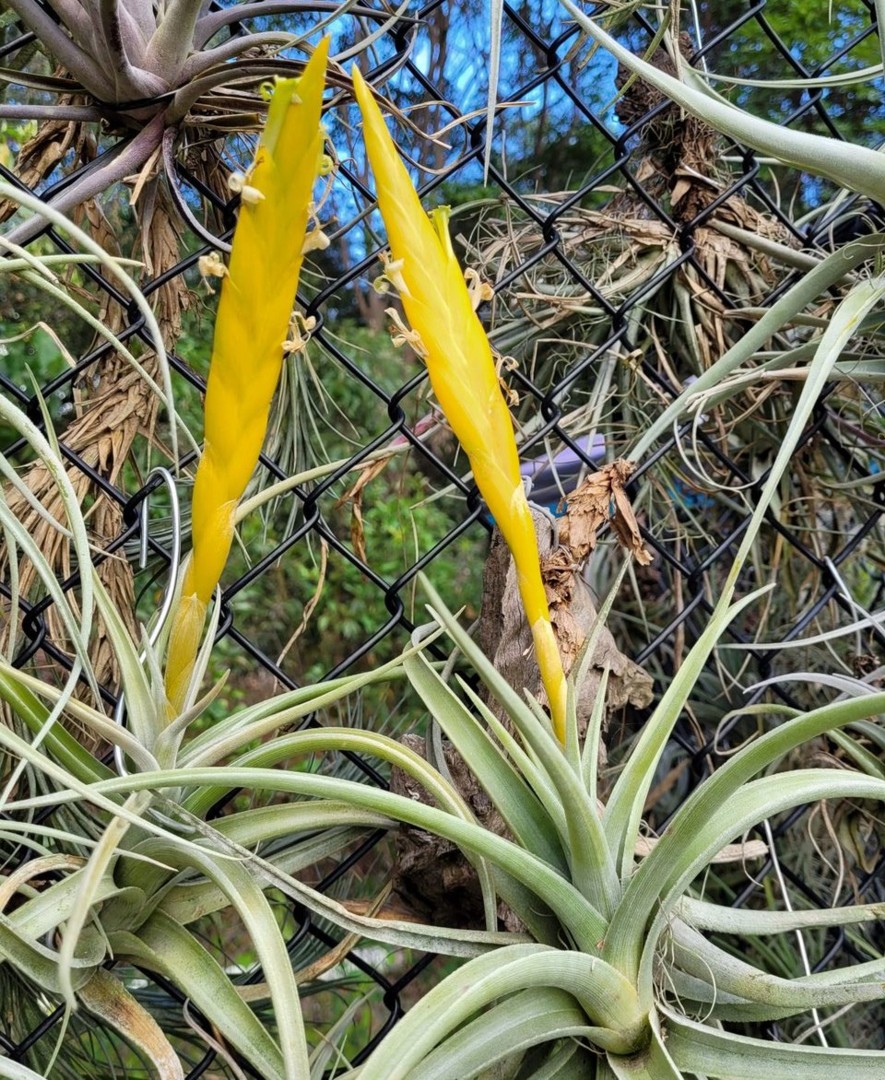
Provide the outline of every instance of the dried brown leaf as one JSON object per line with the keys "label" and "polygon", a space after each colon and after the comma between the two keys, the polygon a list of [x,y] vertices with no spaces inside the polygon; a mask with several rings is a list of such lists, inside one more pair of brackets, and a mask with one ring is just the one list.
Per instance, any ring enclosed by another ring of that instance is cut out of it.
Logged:
{"label": "dried brown leaf", "polygon": [[362,506],[363,493],[368,484],[385,469],[390,459],[385,457],[364,466],[357,479],[354,483],[335,503],[337,509],[349,501],[352,505],[351,524],[350,528],[351,538],[355,553],[365,562],[367,561],[363,523]]}
{"label": "dried brown leaf", "polygon": [[159,1075],[168,1080],[184,1080],[184,1071],[180,1059],[156,1020],[109,970],[98,968],[88,982],[78,990],[78,998],[91,1013],[117,1030],[149,1059]]}
{"label": "dried brown leaf", "polygon": [[[18,177],[29,189],[35,189],[45,180],[72,148],[74,160],[79,163],[85,139],[84,124],[63,120],[54,120],[41,124],[33,137],[25,142],[18,155],[15,170]],[[16,213],[17,205],[13,200],[0,200],[0,224]],[[75,99],[63,95],[59,100],[60,104],[73,103]]]}
{"label": "dried brown leaf", "polygon": [[[107,359],[98,386],[78,395],[76,416],[65,431],[65,443],[88,467],[96,469],[110,483],[115,484],[137,436],[151,438],[157,411],[158,400],[141,376],[117,357]],[[74,570],[68,540],[45,521],[15,489],[6,490],[9,508],[29,531],[46,559],[62,581]],[[94,488],[88,475],[74,465],[67,472],[80,503],[93,499],[88,515],[90,538],[97,550],[107,546],[122,530],[122,511],[118,504]],[[136,635],[132,571],[126,559],[111,556],[98,566],[98,575],[132,634]],[[66,514],[54,478],[42,462],[33,463],[22,478],[30,491],[56,520],[63,521]],[[113,684],[117,681],[116,659],[102,621],[98,618],[90,652],[98,683]],[[20,570],[21,597],[33,600],[39,595],[40,581],[31,563],[23,560]],[[65,631],[52,606],[46,616],[49,635],[58,646],[65,648]],[[156,375],[156,359],[147,353],[140,361],[150,374]],[[5,552],[0,552],[0,571],[6,565]]]}
{"label": "dried brown leaf", "polygon": [[321,536],[320,543],[320,565],[317,583],[313,593],[304,607],[301,620],[286,643],[276,660],[276,666],[280,667],[285,657],[307,628],[313,613],[321,597],[325,583],[328,564],[328,542]]}
{"label": "dried brown leaf", "polygon": [[[181,256],[181,231],[165,184],[157,177],[151,177],[140,191],[135,210],[139,225],[140,250],[135,253],[144,262],[147,273],[152,277],[160,277],[178,264]],[[182,315],[191,308],[195,298],[183,275],[175,274],[152,293],[152,303],[166,348],[174,348],[182,332]]]}
{"label": "dried brown leaf", "polygon": [[568,547],[575,562],[582,562],[595,547],[598,532],[606,522],[610,522],[616,537],[623,547],[632,554],[640,565],[648,565],[654,557],[643,543],[637,522],[625,487],[635,467],[633,463],[619,459],[587,477],[577,489],[569,495],[567,514],[561,522],[559,535],[562,543]]}

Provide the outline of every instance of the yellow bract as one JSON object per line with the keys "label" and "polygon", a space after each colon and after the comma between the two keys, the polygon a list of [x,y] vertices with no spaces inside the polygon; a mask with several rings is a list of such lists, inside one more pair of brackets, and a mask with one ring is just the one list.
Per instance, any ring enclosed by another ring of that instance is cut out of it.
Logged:
{"label": "yellow bract", "polygon": [[367,154],[376,179],[378,204],[386,226],[392,257],[386,277],[397,285],[405,312],[424,349],[431,385],[451,427],[468,456],[476,483],[515,560],[520,592],[534,640],[535,650],[558,738],[565,740],[566,683],[541,576],[534,524],[524,492],[511,417],[502,394],[489,342],[475,311],[463,273],[452,248],[446,207],[426,214],[376,104],[358,70],[353,75],[357,100],[362,113]]}
{"label": "yellow bract", "polygon": [[257,463],[265,436],[271,399],[278,382],[305,245],[314,185],[320,169],[324,137],[320,122],[328,44],[324,38],[299,79],[278,79],[271,89],[267,120],[251,170],[233,181],[242,198],[227,274],[223,276],[205,404],[204,448],[195,479],[192,512],[192,553],[183,578],[180,600],[170,634],[166,670],[166,692],[171,716],[179,711],[189,683],[208,604],[224,570],[233,539],[235,510]]}

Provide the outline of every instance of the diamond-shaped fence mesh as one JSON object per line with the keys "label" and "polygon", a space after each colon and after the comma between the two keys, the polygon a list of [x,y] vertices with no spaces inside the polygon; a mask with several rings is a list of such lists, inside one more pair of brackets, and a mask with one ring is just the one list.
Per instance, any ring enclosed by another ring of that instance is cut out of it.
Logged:
{"label": "diamond-shaped fence mesh", "polygon": [[[864,199],[837,199],[827,183],[792,172],[726,140],[683,114],[584,41],[554,3],[504,4],[500,85],[488,175],[484,176],[487,25],[471,4],[436,3],[392,21],[383,6],[355,6],[334,28],[337,51],[380,29],[361,65],[394,110],[393,128],[428,205],[449,202],[459,256],[494,286],[494,300],[480,309],[509,387],[532,499],[555,514],[584,475],[624,454],[681,389],[727,350],[821,255],[876,228],[882,210]],[[309,344],[287,360],[259,484],[303,478],[247,523],[226,575],[218,634],[219,669],[230,667],[229,701],[257,700],[270,690],[369,667],[398,653],[423,617],[416,576],[424,570],[450,604],[479,613],[490,520],[431,400],[422,366],[386,336],[390,300],[372,290],[383,242],[351,97],[340,83],[324,119],[338,161],[318,211],[333,244],[306,266],[300,298]],[[776,590],[732,626],[708,667],[671,742],[648,812],[651,827],[662,827],[689,791],[756,728],[739,707],[765,699],[799,707],[826,701],[825,688],[790,676],[825,665],[877,679],[884,634],[875,628],[792,649],[791,644],[855,622],[880,606],[885,587],[881,542],[883,497],[881,404],[873,387],[847,377],[826,384],[745,572],[747,586],[777,581]],[[801,381],[794,367],[747,381],[746,393],[703,405],[641,460],[628,489],[653,563],[630,571],[609,623],[619,647],[654,677],[658,696],[704,628],[788,424]],[[60,329],[67,355],[35,336],[9,343],[0,370],[1,389],[40,425],[47,408],[82,497],[95,505],[96,540],[120,590],[143,619],[158,605],[166,585],[172,523],[160,479],[144,480],[170,446],[166,418],[107,344],[72,319]],[[198,259],[229,242],[237,210],[225,177],[250,159],[252,139],[210,129],[203,140],[163,145],[164,180],[149,168],[91,202],[79,220],[110,249],[144,261],[139,282],[167,333],[177,407],[198,434],[215,297],[197,273]],[[683,28],[684,53],[697,68],[760,77],[812,77],[867,66],[879,55],[872,4],[856,3],[809,44],[809,27],[766,5],[730,1],[700,6]],[[794,813],[759,830],[771,853],[764,863],[723,868],[719,884],[738,906],[771,894],[818,906],[885,899],[882,864],[861,813],[839,808]],[[881,106],[854,103],[850,89],[774,90],[748,86],[732,91],[745,106],[781,124],[874,144],[883,122]],[[358,946],[344,959],[351,980],[378,987],[354,1062],[358,1064],[439,970],[440,961]],[[83,121],[26,180],[45,200],[64,190],[129,136]],[[103,272],[84,265],[74,287],[154,374],[151,334],[140,312]],[[17,664],[70,665],[46,596],[25,593]],[[11,1059],[24,1061],[37,1041],[52,1046],[64,1009],[38,993],[13,1022],[4,1008],[0,1044]],[[351,895],[387,865],[391,848],[379,831],[311,883],[333,895]],[[387,729],[421,720],[413,700],[366,694],[347,708],[346,723]],[[315,956],[339,944],[340,931],[280,899],[293,955]],[[833,931],[808,942],[809,970],[867,955],[875,933]],[[13,283],[0,299],[4,337],[39,321],[40,295]],[[194,1038],[189,1075],[258,1075],[243,1061],[229,1074],[226,1054]],[[140,993],[160,1017],[181,1013],[184,1003],[173,984],[146,972]],[[607,536],[586,570],[593,592],[604,595],[620,560]],[[6,19],[0,64],[25,66],[33,35]],[[618,37],[639,53],[649,48],[654,32],[637,11],[617,27]],[[248,985],[264,977],[230,931],[222,950]],[[612,764],[644,716],[630,708],[608,730]],[[779,334],[779,347],[798,349],[831,308],[820,309]],[[75,1017],[84,1056],[115,1053],[111,1038]],[[65,235],[48,226],[26,244],[70,252]],[[36,854],[3,839],[5,874]],[[347,767],[370,784],[386,783],[372,765],[354,756]],[[101,667],[109,711],[119,691],[111,661]],[[184,450],[178,465],[184,505],[195,458]],[[230,34],[253,33],[273,21],[269,15],[232,24]],[[6,454],[22,471],[30,467],[25,445],[12,442]],[[306,12],[286,25],[308,28],[316,16]],[[51,825],[57,808],[47,807],[34,820]],[[25,186],[15,170],[2,167],[4,179]],[[848,836],[856,856],[844,864]]]}

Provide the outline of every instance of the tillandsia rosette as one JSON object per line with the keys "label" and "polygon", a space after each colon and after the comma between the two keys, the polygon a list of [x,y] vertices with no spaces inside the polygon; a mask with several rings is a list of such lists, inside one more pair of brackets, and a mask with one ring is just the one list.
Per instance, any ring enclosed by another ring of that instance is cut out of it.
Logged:
{"label": "tillandsia rosette", "polygon": [[271,400],[279,379],[304,252],[317,246],[316,228],[309,232],[314,184],[321,170],[324,133],[320,123],[329,39],[322,40],[300,79],[279,79],[272,85],[267,120],[249,173],[233,180],[242,200],[227,269],[218,262],[216,271],[223,276],[205,402],[204,448],[196,474],[192,510],[192,552],[184,572],[179,601],[170,634],[166,668],[166,693],[171,717],[180,711],[186,696],[209,601],[221,577],[233,541],[236,508],[256,466],[265,437]]}
{"label": "tillandsia rosette", "polygon": [[549,700],[554,729],[561,742],[565,738],[566,682],[541,575],[537,541],[531,512],[524,491],[511,415],[504,399],[491,348],[474,306],[474,298],[453,250],[448,228],[448,208],[441,207],[426,214],[371,93],[357,69],[353,71],[354,88],[363,119],[367,154],[376,180],[378,205],[386,226],[391,255],[385,266],[385,276],[397,289],[411,329],[407,338],[425,358],[433,391],[453,431],[468,457],[475,481],[514,558],[522,601],[528,618],[543,684]]}

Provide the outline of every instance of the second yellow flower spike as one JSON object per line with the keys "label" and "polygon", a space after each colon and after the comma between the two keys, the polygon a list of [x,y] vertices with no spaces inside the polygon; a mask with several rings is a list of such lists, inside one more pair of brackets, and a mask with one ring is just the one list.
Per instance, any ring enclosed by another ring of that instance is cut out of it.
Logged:
{"label": "second yellow flower spike", "polygon": [[561,743],[565,740],[566,682],[542,580],[534,524],[523,487],[511,416],[501,389],[490,345],[477,315],[463,273],[452,247],[445,207],[426,214],[376,104],[358,70],[354,69],[353,78],[357,100],[363,117],[366,149],[376,179],[378,204],[387,229],[392,257],[385,276],[397,286],[406,315],[423,348],[432,388],[449,423],[469,459],[478,488],[507,543],[515,561],[520,592],[532,634],[543,684],[549,700],[554,729]]}

